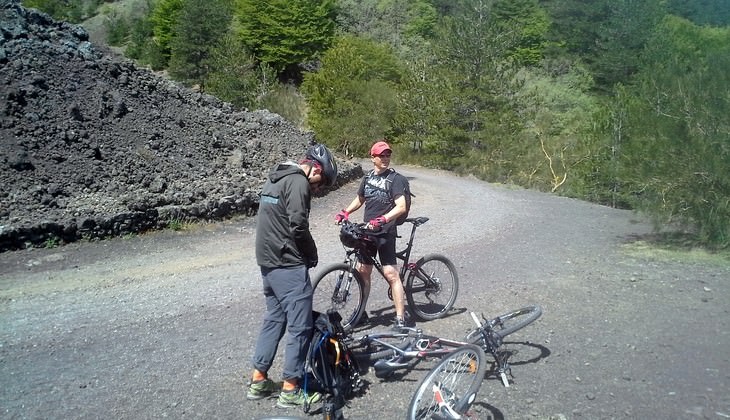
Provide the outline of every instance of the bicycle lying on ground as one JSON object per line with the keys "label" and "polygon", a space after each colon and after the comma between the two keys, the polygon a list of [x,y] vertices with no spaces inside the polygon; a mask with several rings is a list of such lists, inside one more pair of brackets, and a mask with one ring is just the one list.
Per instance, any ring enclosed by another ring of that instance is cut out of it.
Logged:
{"label": "bicycle lying on ground", "polygon": [[512,376],[507,354],[500,349],[505,337],[531,324],[542,315],[542,308],[537,305],[531,305],[488,319],[483,314],[481,321],[474,312],[469,313],[476,326],[467,332],[464,342],[426,334],[420,329],[406,327],[402,330],[369,334],[358,338],[349,338],[351,351],[361,364],[368,363],[373,366],[376,376],[381,378],[391,376],[396,370],[409,368],[422,359],[437,357],[442,359],[421,381],[409,406],[408,419],[418,419],[435,417],[456,418],[469,409],[486,374],[486,354],[491,355],[493,368],[505,387],[509,387],[510,383],[508,375]]}
{"label": "bicycle lying on ground", "polygon": [[480,321],[474,312],[470,314],[477,327],[467,333],[465,340],[469,343],[446,356],[421,380],[409,405],[407,419],[447,418],[458,419],[466,413],[475,399],[485,374],[487,361],[485,354],[489,353],[493,358],[493,365],[504,386],[509,387],[509,379],[507,375],[512,376],[511,369],[507,360],[508,355],[500,351],[504,338],[537,320],[542,314],[542,308],[536,304],[512,311],[491,319],[482,316]]}
{"label": "bicycle lying on ground", "polygon": [[386,377],[400,369],[406,369],[424,358],[440,358],[467,344],[477,345],[495,358],[496,371],[505,386],[509,386],[508,374],[510,374],[510,367],[500,349],[505,337],[531,324],[542,315],[542,308],[538,305],[531,305],[488,319],[482,315],[482,322],[473,311],[471,315],[476,326],[468,331],[463,341],[440,337],[424,333],[423,329],[407,327],[397,330],[370,333],[359,337],[347,336],[348,345],[360,363],[372,365],[377,377]]}
{"label": "bicycle lying on ground", "polygon": [[[372,232],[365,229],[365,225],[343,220],[339,237],[346,250],[345,262],[330,265],[324,268],[313,281],[314,294],[313,310],[324,313],[333,309],[342,315],[344,328],[349,331],[358,321],[365,310],[364,282],[357,268],[360,260],[372,264],[384,278],[383,267],[377,258],[370,257],[366,251]],[[412,223],[411,233],[404,249],[396,253],[397,258],[402,261],[400,268],[400,277],[404,284],[404,289],[409,311],[415,318],[425,321],[441,318],[452,309],[458,293],[458,277],[454,264],[445,256],[435,253],[428,254],[415,262],[410,261],[416,229],[428,221],[427,217],[406,218],[405,223]],[[391,290],[388,295],[392,299]]]}

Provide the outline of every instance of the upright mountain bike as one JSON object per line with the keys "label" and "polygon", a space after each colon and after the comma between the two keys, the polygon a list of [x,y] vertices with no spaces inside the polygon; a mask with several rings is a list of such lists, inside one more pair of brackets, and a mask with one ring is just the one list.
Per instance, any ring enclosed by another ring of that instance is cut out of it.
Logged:
{"label": "upright mountain bike", "polygon": [[[313,280],[314,293],[313,306],[314,311],[325,313],[329,310],[337,310],[342,316],[342,326],[349,331],[358,321],[365,310],[364,282],[357,268],[360,261],[373,265],[384,278],[383,267],[377,258],[372,258],[367,251],[373,237],[372,232],[367,230],[364,224],[343,221],[340,232],[340,239],[346,251],[345,261],[327,266]],[[435,253],[429,254],[411,263],[411,255],[416,229],[428,221],[426,216],[406,219],[412,226],[409,238],[404,249],[396,253],[397,258],[402,261],[400,268],[400,277],[403,282],[409,312],[417,319],[424,321],[440,318],[452,309],[458,293],[458,277],[454,264],[445,256]],[[392,301],[392,290],[387,293]]]}

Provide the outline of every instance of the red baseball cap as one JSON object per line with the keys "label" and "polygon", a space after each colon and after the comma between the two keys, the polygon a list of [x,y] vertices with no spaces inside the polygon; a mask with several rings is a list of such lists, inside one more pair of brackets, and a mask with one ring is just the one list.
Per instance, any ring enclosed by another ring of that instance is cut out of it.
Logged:
{"label": "red baseball cap", "polygon": [[384,141],[378,141],[371,147],[370,151],[370,155],[372,156],[376,156],[381,154],[385,151],[392,151],[389,145]]}

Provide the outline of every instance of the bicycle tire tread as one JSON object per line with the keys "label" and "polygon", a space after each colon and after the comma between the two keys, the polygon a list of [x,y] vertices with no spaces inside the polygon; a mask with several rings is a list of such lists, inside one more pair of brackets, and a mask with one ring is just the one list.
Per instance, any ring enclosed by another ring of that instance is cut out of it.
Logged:
{"label": "bicycle tire tread", "polygon": [[416,270],[410,270],[406,282],[405,292],[410,312],[413,316],[422,321],[429,321],[438,319],[444,316],[452,309],[458,295],[459,283],[458,274],[452,261],[445,256],[440,254],[432,253],[423,257],[416,262],[416,269],[418,269],[428,262],[437,261],[444,264],[451,276],[451,286],[453,289],[449,298],[445,305],[437,311],[433,312],[427,312],[422,309],[414,295],[414,278],[417,272]]}
{"label": "bicycle tire tread", "polygon": [[474,354],[477,360],[477,369],[473,376],[471,384],[467,387],[467,391],[460,395],[454,407],[460,414],[464,414],[473,403],[485,376],[487,368],[486,356],[482,348],[476,345],[470,344],[466,344],[443,358],[439,363],[430,370],[418,384],[409,404],[408,408],[407,417],[410,420],[414,420],[422,418],[416,416],[416,412],[422,397],[433,391],[429,388],[434,384],[434,378],[438,376],[444,366],[459,359],[463,353],[470,352]]}

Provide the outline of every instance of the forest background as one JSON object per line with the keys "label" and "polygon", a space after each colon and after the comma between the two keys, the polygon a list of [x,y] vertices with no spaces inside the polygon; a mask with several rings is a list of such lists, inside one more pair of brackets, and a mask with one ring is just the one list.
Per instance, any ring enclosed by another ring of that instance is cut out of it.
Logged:
{"label": "forest background", "polygon": [[22,0],[22,4],[78,24],[102,20],[106,41],[142,66],[167,73],[170,78],[246,109],[266,108],[315,133],[318,140],[347,156],[364,157],[375,139],[386,137],[396,149],[397,163],[412,163],[473,175],[491,182],[508,183],[617,207],[639,210],[652,218],[658,228],[669,225],[685,233],[665,239],[722,251],[730,248],[730,70],[730,5],[724,0],[270,0]]}

